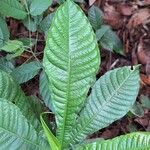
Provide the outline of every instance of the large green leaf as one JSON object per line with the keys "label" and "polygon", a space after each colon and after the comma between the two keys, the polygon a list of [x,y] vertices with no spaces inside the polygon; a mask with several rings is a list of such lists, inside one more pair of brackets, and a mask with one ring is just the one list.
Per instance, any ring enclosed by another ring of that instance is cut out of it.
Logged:
{"label": "large green leaf", "polygon": [[71,134],[71,143],[74,143],[79,142],[86,138],[86,136],[95,132],[103,128],[108,126],[108,125],[124,116],[130,109],[134,103],[136,99],[138,93],[139,87],[139,67],[137,66],[132,69],[129,67],[118,68],[114,70],[108,72],[104,75],[96,82],[88,99],[85,107],[81,112],[74,128]]}
{"label": "large green leaf", "polygon": [[10,35],[6,22],[3,18],[0,17],[0,49],[9,39]]}
{"label": "large green leaf", "polygon": [[81,145],[74,150],[149,150],[150,148],[150,132],[145,133],[143,132],[137,132],[129,134],[128,134],[117,137],[111,140],[98,140],[94,142],[90,142],[86,144]]}
{"label": "large green leaf", "polygon": [[74,125],[77,114],[83,105],[85,101],[88,91],[91,85],[95,79],[95,75],[99,67],[100,60],[99,55],[99,51],[94,33],[90,24],[88,20],[82,11],[74,2],[68,0],[58,8],[53,19],[48,35],[44,56],[44,64],[47,75],[49,79],[49,84],[51,91],[51,97],[53,102],[56,115],[56,122],[58,127],[57,130],[57,135],[62,147],[64,146],[69,137],[70,131]]}
{"label": "large green leaf", "polygon": [[30,14],[34,16],[40,15],[51,5],[52,1],[53,0],[32,0],[30,7]]}
{"label": "large green leaf", "polygon": [[41,68],[41,64],[37,61],[33,61],[29,63],[26,63],[14,69],[13,70],[11,74],[18,83],[22,83],[26,82],[31,79],[36,75],[37,75],[39,71]]}
{"label": "large green leaf", "polygon": [[48,145],[47,146],[46,143],[38,140],[42,140],[42,138],[37,134],[35,130],[32,126],[22,114],[19,108],[12,103],[3,99],[0,99],[0,140],[0,149],[3,150],[19,150],[23,149],[38,150],[45,150]]}
{"label": "large green leaf", "polygon": [[32,108],[28,99],[18,85],[12,78],[12,77],[5,72],[1,70],[0,71],[0,98],[2,98],[7,99],[7,100],[12,102],[18,106],[22,112],[24,116],[28,119],[37,130],[40,130],[41,128],[40,121],[36,118],[36,114],[32,111]]}
{"label": "large green leaf", "polygon": [[21,4],[20,4],[18,0],[0,0],[0,13],[4,14],[6,16],[14,17],[16,19],[24,19],[27,15],[26,11],[25,10]]}

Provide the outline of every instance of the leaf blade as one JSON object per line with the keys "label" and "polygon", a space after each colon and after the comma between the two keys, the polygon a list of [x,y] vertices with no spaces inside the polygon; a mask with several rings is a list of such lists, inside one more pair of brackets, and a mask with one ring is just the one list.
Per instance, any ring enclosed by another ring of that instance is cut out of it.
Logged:
{"label": "leaf blade", "polygon": [[[54,109],[56,113],[56,122],[58,126],[57,133],[58,140],[62,142],[61,145],[64,146],[64,141],[68,141],[68,136],[74,122],[74,118],[76,118],[77,114],[84,103],[88,90],[95,79],[95,75],[98,69],[100,63],[99,52],[95,36],[90,25],[88,20],[81,10],[74,2],[68,0],[58,8],[53,19],[48,36],[44,57],[44,67],[49,79],[50,88],[52,92],[52,101],[54,104]],[[79,86],[81,91],[77,92],[77,91]],[[75,25],[78,24],[78,26]]]}
{"label": "leaf blade", "polygon": [[7,42],[9,40],[10,34],[5,20],[1,17],[0,18],[0,49],[3,45],[4,47],[5,42]]}
{"label": "leaf blade", "polygon": [[53,0],[34,0],[31,2],[30,9],[30,14],[34,16],[40,15],[41,14],[51,5],[52,1]]}
{"label": "leaf blade", "polygon": [[89,10],[88,13],[88,17],[91,24],[94,29],[97,30],[100,28],[103,23],[103,12],[97,7],[93,5]]}
{"label": "leaf blade", "polygon": [[138,67],[134,67],[133,71],[128,67],[124,67],[122,68],[115,69],[113,70],[108,72],[104,75],[96,82],[88,99],[87,103],[85,107],[82,111],[76,123],[76,127],[72,131],[71,137],[72,135],[71,143],[74,143],[82,141],[86,136],[91,134],[107,126],[111,123],[119,119],[125,115],[128,112],[135,101],[138,93],[139,87],[139,71]]}
{"label": "leaf blade", "polygon": [[23,7],[18,1],[19,0],[0,0],[1,5],[0,6],[1,13],[5,15],[6,16],[14,17],[16,19],[23,19],[27,16],[27,12],[25,11]]}
{"label": "leaf blade", "polygon": [[32,110],[32,108],[30,104],[29,100],[25,95],[18,84],[14,81],[10,75],[5,72],[1,70],[0,71],[0,98],[7,99],[7,100],[12,102],[17,106],[19,107],[23,114],[31,123],[35,128],[35,129],[39,131],[40,129],[41,131],[41,126],[40,122],[37,118],[35,113]]}
{"label": "leaf blade", "polygon": [[13,147],[13,149],[18,149],[22,148],[29,149],[41,150],[43,147],[44,146],[46,147],[47,145],[40,145],[42,144],[38,142],[38,138],[39,138],[36,132],[32,126],[33,125],[30,125],[26,118],[23,116],[19,108],[12,103],[3,99],[1,99],[0,102],[0,108],[3,108],[1,109],[0,110],[0,134],[4,136],[0,136],[0,140],[1,150],[10,149]]}
{"label": "leaf blade", "polygon": [[47,75],[46,75],[44,71],[40,74],[40,84],[39,82],[40,93],[45,104],[48,108],[54,112],[53,104],[51,98],[51,93],[49,88]]}
{"label": "leaf blade", "polygon": [[47,137],[49,144],[50,145],[52,150],[61,150],[59,149],[60,145],[60,144],[56,137],[55,137],[46,124],[42,116],[43,115],[47,113],[42,113],[40,116],[40,118],[42,125],[43,128]]}
{"label": "leaf blade", "polygon": [[95,150],[109,150],[107,149],[112,150],[131,150],[135,149],[144,150],[148,150],[150,147],[150,133],[144,132],[146,133],[142,132],[136,132],[138,133],[134,132],[136,133],[132,133],[130,134],[124,135],[114,138],[110,140],[98,140],[94,142],[89,143],[89,144],[82,145],[76,148],[76,150],[92,150],[90,149]]}
{"label": "leaf blade", "polygon": [[32,62],[24,64],[14,69],[13,70],[11,74],[18,83],[22,83],[26,82],[31,79],[36,75],[38,74],[38,73],[41,68],[41,64],[37,61],[32,61]]}

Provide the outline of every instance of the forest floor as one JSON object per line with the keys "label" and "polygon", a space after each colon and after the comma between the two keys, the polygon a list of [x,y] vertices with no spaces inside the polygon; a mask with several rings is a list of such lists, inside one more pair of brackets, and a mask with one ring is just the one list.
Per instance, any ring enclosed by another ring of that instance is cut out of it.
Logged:
{"label": "forest floor", "polygon": [[[123,66],[141,64],[140,71],[141,80],[140,85],[140,91],[137,99],[140,103],[141,94],[150,97],[150,0],[100,0],[94,1],[96,0],[90,0],[89,3],[80,4],[83,10],[84,10],[86,14],[91,5],[97,6],[103,11],[104,15],[104,22],[112,27],[112,29],[116,32],[123,43],[124,50],[125,56],[121,56],[121,55],[110,52],[104,49],[101,50],[101,54],[102,62],[100,68],[100,72],[98,75],[98,77],[106,72],[111,69],[118,68],[116,67]],[[132,116],[126,116],[120,120],[119,120],[112,124],[108,127],[94,134],[92,137],[101,137],[106,139],[115,137],[122,134],[131,132],[136,131],[150,131],[150,112],[148,109],[144,109],[144,114],[142,117]],[[28,32],[23,25],[19,22],[13,19],[8,19],[9,28],[11,32],[11,37],[12,39],[24,37],[28,37]],[[39,76],[37,76],[26,83],[22,85],[22,87],[27,95],[34,95],[39,96],[39,89],[38,84],[39,80]],[[38,59],[42,59],[44,46],[45,46],[44,35],[38,33],[38,40],[36,48],[39,53]],[[33,59],[29,53],[23,53],[20,57],[16,59],[17,65],[24,63],[28,59]],[[32,38],[36,38],[37,34],[36,32],[32,32]],[[54,11],[57,6],[50,8],[50,11]]]}

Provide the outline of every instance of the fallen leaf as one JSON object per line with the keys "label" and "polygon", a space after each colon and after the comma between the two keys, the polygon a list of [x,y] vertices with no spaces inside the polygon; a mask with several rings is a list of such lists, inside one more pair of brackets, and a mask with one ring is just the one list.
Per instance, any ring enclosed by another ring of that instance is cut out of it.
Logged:
{"label": "fallen leaf", "polygon": [[125,1],[123,0],[106,0],[109,2],[116,3]]}
{"label": "fallen leaf", "polygon": [[146,6],[150,5],[150,0],[141,0],[143,1],[139,0],[137,2],[137,4],[140,6]]}
{"label": "fallen leaf", "polygon": [[150,19],[150,9],[146,8],[138,10],[134,15],[133,14],[127,25],[128,28],[130,29],[136,27],[141,24],[147,23],[148,19]]}
{"label": "fallen leaf", "polygon": [[106,4],[104,7],[104,21],[105,23],[110,25],[113,29],[118,29],[122,27],[123,23],[122,17],[119,12],[117,12],[116,8],[115,8],[111,5]]}
{"label": "fallen leaf", "polygon": [[139,43],[138,46],[137,51],[137,55],[138,59],[141,64],[146,65],[150,60],[150,51],[148,51],[144,50],[143,41],[143,39],[141,38]]}
{"label": "fallen leaf", "polygon": [[149,123],[150,118],[147,116],[146,116],[142,118],[136,118],[135,121],[136,122],[143,126],[143,127],[147,127]]}
{"label": "fallen leaf", "polygon": [[122,15],[127,16],[131,16],[133,14],[134,8],[131,6],[127,4],[120,4],[122,5],[118,5],[118,10]]}
{"label": "fallen leaf", "polygon": [[150,85],[150,76],[144,75],[146,74],[142,74],[140,75],[141,79],[141,80],[144,84],[149,85]]}
{"label": "fallen leaf", "polygon": [[89,6],[92,6],[95,2],[97,0],[89,0]]}
{"label": "fallen leaf", "polygon": [[118,135],[119,133],[119,129],[115,128],[109,130],[108,129],[106,130],[101,134],[101,138],[108,139],[112,138]]}
{"label": "fallen leaf", "polygon": [[149,60],[146,64],[146,75],[150,76],[150,58]]}

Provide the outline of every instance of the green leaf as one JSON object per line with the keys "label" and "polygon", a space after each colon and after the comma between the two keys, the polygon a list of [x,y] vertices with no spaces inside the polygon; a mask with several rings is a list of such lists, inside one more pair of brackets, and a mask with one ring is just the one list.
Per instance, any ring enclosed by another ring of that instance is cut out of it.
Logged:
{"label": "green leaf", "polygon": [[123,117],[130,109],[134,103],[136,99],[138,93],[139,87],[139,67],[135,66],[132,71],[131,67],[126,67],[118,68],[108,72],[99,79],[95,84],[92,89],[92,91],[88,99],[85,107],[81,112],[79,115],[80,117],[76,120],[76,125],[73,129],[71,135],[70,135],[72,144],[80,142],[84,139],[89,135],[101,129],[106,127],[112,123],[113,122]]}
{"label": "green leaf", "polygon": [[6,44],[6,45],[1,48],[3,50],[7,52],[13,53],[17,51],[19,49],[23,47],[23,43],[21,41],[15,40],[9,40]]}
{"label": "green leaf", "polygon": [[39,99],[35,96],[30,96],[28,97],[30,105],[32,109],[32,110],[38,119],[40,120],[40,117],[41,113],[45,112],[44,111],[44,106],[42,102],[39,100],[41,99]]}
{"label": "green leaf", "polygon": [[150,148],[150,132],[136,132],[134,133],[128,134],[120,136],[110,140],[98,140],[94,142],[89,142],[88,144],[82,145],[81,145],[74,150],[149,150]]}
{"label": "green leaf", "polygon": [[18,83],[22,83],[26,82],[31,79],[36,75],[37,75],[39,71],[41,68],[41,64],[37,61],[31,61],[33,62],[23,64],[20,66],[14,69],[13,70],[11,74]]}
{"label": "green leaf", "polygon": [[54,15],[54,13],[50,13],[52,14],[47,15],[41,22],[39,25],[39,29],[45,33],[46,35],[48,30],[49,30],[52,20],[52,19]]}
{"label": "green leaf", "polygon": [[148,96],[141,95],[140,97],[143,108],[144,107],[148,109],[150,109],[150,98],[149,100]]}
{"label": "green leaf", "polygon": [[43,142],[39,142],[39,139],[41,139],[32,126],[22,114],[19,108],[12,103],[7,101],[3,99],[1,99],[0,102],[0,136],[0,144],[1,150],[6,150],[11,149],[15,150],[24,149],[28,149],[33,150],[31,149],[38,150],[42,150],[44,146],[46,150],[47,145],[41,143]]}
{"label": "green leaf", "polygon": [[14,68],[14,66],[12,62],[7,60],[5,57],[1,57],[0,60],[0,70],[2,70],[8,73],[11,73]]}
{"label": "green leaf", "polygon": [[142,117],[144,116],[144,109],[143,109],[141,104],[139,102],[135,102],[131,109],[130,108],[131,113],[135,115],[135,116]]}
{"label": "green leaf", "polygon": [[15,40],[10,40],[0,49],[2,50],[10,53],[12,54],[7,54],[6,58],[7,56],[7,59],[11,60],[9,59],[11,59],[21,55],[23,52],[24,51],[23,44],[21,41]]}
{"label": "green leaf", "polygon": [[112,29],[108,26],[103,25],[100,29],[96,31],[97,40],[99,41],[100,46],[108,50],[113,51],[122,55],[124,55],[122,42],[121,42],[119,38],[116,34],[116,33],[112,31]]}
{"label": "green leaf", "polygon": [[6,22],[3,18],[0,17],[0,49],[3,45],[4,47],[4,45],[9,39],[10,35]]}
{"label": "green leaf", "polygon": [[49,88],[47,75],[46,75],[44,71],[40,74],[40,84],[39,85],[40,93],[46,106],[51,110],[54,112],[54,108],[52,107],[54,107],[52,103],[51,97],[51,93]]}
{"label": "green leaf", "polygon": [[98,70],[100,62],[99,51],[94,33],[90,24],[88,20],[82,11],[75,3],[70,0],[65,1],[57,10],[53,19],[52,24],[49,31],[45,49],[44,54],[44,64],[45,70],[49,80],[49,85],[51,92],[51,99],[54,104],[54,108],[56,115],[57,131],[57,135],[58,139],[61,143],[61,148],[64,147],[69,138],[70,131],[74,125],[77,114],[80,110],[84,103],[89,89],[95,79],[95,75]]}
{"label": "green leaf", "polygon": [[12,17],[16,19],[23,19],[27,17],[27,13],[23,7],[19,2],[18,0],[0,0],[0,13],[1,13],[6,16]]}
{"label": "green leaf", "polygon": [[30,14],[33,16],[41,15],[51,4],[52,2],[52,0],[34,0],[31,2],[30,9]]}
{"label": "green leaf", "polygon": [[[35,32],[37,29],[37,22],[32,18],[28,16],[23,22],[24,26],[30,31]],[[29,18],[28,19],[28,17],[29,17]]]}
{"label": "green leaf", "polygon": [[41,131],[41,127],[40,122],[37,118],[35,113],[33,112],[32,108],[28,99],[20,88],[18,84],[14,81],[10,75],[5,72],[1,70],[0,71],[0,98],[3,98],[8,100],[9,101],[13,102],[15,105],[19,107],[23,114],[31,123],[35,128],[35,129],[39,131],[40,129]]}
{"label": "green leaf", "polygon": [[27,47],[31,47],[35,45],[36,43],[36,39],[30,38],[32,39],[28,38],[19,38],[18,40],[22,42],[23,44],[23,46]]}
{"label": "green leaf", "polygon": [[92,26],[95,30],[99,29],[103,23],[103,12],[97,7],[93,5],[89,10],[88,13],[88,17],[90,22]]}
{"label": "green leaf", "polygon": [[100,41],[107,31],[110,30],[110,26],[106,25],[102,25],[100,29],[96,30],[96,35],[97,41]]}
{"label": "green leaf", "polygon": [[45,132],[45,134],[47,137],[49,144],[51,148],[51,150],[60,150],[60,144],[56,137],[55,137],[46,124],[42,116],[43,115],[47,113],[42,113],[40,117],[40,118],[42,125],[43,128]]}
{"label": "green leaf", "polygon": [[3,33],[0,27],[0,49],[4,44],[4,40]]}

